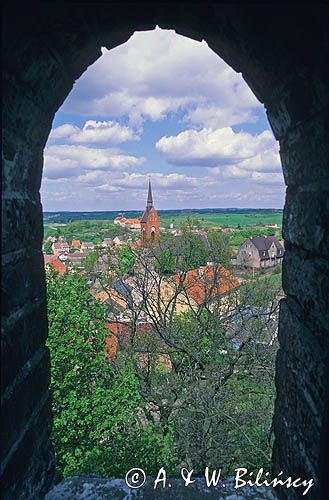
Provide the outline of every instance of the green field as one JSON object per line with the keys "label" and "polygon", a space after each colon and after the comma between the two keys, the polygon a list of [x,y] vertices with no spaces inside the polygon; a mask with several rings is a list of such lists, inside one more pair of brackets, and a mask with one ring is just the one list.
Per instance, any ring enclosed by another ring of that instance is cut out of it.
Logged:
{"label": "green field", "polygon": [[70,222],[64,225],[58,225],[55,223],[48,223],[44,224],[44,237],[53,236],[60,237],[58,236],[63,236],[70,245],[73,239],[78,239],[82,241],[87,241],[95,243],[100,243],[105,238],[113,238],[125,232],[123,229],[113,224],[113,220],[86,220]]}
{"label": "green field", "polygon": [[[282,210],[220,210],[212,209],[208,210],[192,210],[158,211],[161,218],[161,226],[168,229],[172,223],[174,229],[179,229],[189,218],[196,228],[210,230],[220,227],[238,229],[237,232],[228,233],[228,238],[233,250],[237,249],[247,237],[259,235],[274,235],[281,240]],[[73,238],[98,243],[105,238],[109,238],[126,233],[126,230],[113,224],[113,219],[119,214],[115,212],[88,212],[83,213],[77,212],[72,213],[64,212],[55,214],[44,214],[44,231],[45,239],[49,236],[63,236],[70,244]],[[136,212],[126,212],[126,217],[139,217],[142,213]],[[277,224],[279,228],[265,228],[269,224]],[[135,232],[134,237],[139,237]]]}
{"label": "green field", "polygon": [[161,226],[165,227],[169,227],[171,223],[177,228],[186,220],[188,216],[197,221],[203,229],[210,229],[216,227],[228,227],[237,228],[256,227],[260,227],[269,224],[278,224],[281,228],[282,222],[282,211],[276,210],[278,211],[265,211],[226,213],[207,213],[201,212],[168,214],[159,212],[161,219]]}

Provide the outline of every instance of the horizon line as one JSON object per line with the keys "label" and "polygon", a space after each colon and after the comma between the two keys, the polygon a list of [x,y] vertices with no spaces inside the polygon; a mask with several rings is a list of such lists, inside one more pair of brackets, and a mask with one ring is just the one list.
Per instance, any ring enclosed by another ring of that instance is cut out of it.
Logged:
{"label": "horizon line", "polygon": [[[183,208],[157,209],[157,211],[178,211],[199,210],[283,210],[284,207],[279,208],[275,207],[211,207],[199,208],[196,207],[192,208]],[[43,213],[78,213],[82,212],[89,213],[112,212],[141,212],[144,210],[138,209],[114,209],[110,210],[42,210]]]}

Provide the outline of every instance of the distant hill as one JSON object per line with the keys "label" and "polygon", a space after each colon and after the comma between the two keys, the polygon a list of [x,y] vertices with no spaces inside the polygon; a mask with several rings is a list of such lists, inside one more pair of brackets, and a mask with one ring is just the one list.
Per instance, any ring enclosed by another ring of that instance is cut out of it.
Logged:
{"label": "distant hill", "polygon": [[[282,217],[283,209],[271,209],[229,208],[207,208],[205,209],[192,209],[170,210],[158,210],[160,217],[165,218],[180,219],[184,217],[192,216],[196,218],[209,214],[230,214],[257,215]],[[72,211],[65,211],[61,212],[43,212],[44,224],[55,223],[67,223],[82,220],[110,220],[123,213],[122,211],[76,212]],[[132,218],[140,216],[143,211],[134,211],[131,210],[123,212],[127,217]]]}

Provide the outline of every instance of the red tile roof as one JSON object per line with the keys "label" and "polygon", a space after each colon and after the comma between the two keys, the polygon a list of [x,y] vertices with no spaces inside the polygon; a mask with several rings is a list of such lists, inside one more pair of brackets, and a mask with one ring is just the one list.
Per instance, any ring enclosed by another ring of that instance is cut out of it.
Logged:
{"label": "red tile roof", "polygon": [[[107,358],[113,358],[116,356],[117,352],[117,347],[118,341],[116,336],[112,333],[111,333],[106,336],[105,341],[105,353]],[[108,327],[109,323],[106,323],[106,327]]]}
{"label": "red tile roof", "polygon": [[59,272],[60,275],[62,275],[66,272],[66,268],[65,264],[58,259],[56,257],[56,259],[51,261],[48,265],[52,266],[55,270]]}
{"label": "red tile roof", "polygon": [[132,219],[125,219],[124,223],[127,224],[140,224],[140,219],[134,218],[130,218]]}
{"label": "red tile roof", "polygon": [[[195,303],[199,305],[209,298],[224,294],[240,285],[240,281],[222,266],[218,264],[219,265],[207,265],[187,272],[183,283],[185,292]],[[180,278],[178,274],[172,277],[177,284]]]}
{"label": "red tile roof", "polygon": [[[110,333],[106,338],[106,350],[109,350],[108,356],[113,358],[116,354],[118,349],[118,338],[123,345],[129,341],[130,329],[130,324],[127,322],[114,321],[106,323],[106,327],[107,327]],[[137,336],[141,336],[147,333],[151,333],[153,330],[152,324],[148,323],[137,324],[136,333]]]}
{"label": "red tile roof", "polygon": [[102,292],[97,293],[95,297],[101,301],[102,302],[106,301],[110,297],[108,293],[104,291],[100,291]]}

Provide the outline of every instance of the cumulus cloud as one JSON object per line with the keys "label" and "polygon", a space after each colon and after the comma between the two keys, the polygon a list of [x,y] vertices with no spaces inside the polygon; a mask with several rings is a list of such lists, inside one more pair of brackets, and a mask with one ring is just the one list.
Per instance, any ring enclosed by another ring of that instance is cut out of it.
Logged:
{"label": "cumulus cloud", "polygon": [[190,129],[180,133],[176,136],[162,137],[156,144],[156,148],[171,165],[182,166],[215,167],[229,165],[237,165],[240,169],[253,170],[264,170],[277,171],[280,166],[277,144],[271,132],[267,131],[254,135],[244,132],[235,133],[231,127],[227,127],[218,129],[205,128],[199,131]]}
{"label": "cumulus cloud", "polygon": [[78,145],[54,145],[48,147],[45,152],[44,161],[44,176],[47,178],[76,177],[89,171],[96,170],[100,170],[109,171],[126,169],[142,165],[145,161],[145,157],[138,157],[124,154],[115,148],[99,149]]}
{"label": "cumulus cloud", "polygon": [[102,121],[88,120],[82,128],[71,124],[64,124],[52,130],[49,137],[50,141],[61,139],[71,143],[103,143],[118,144],[129,141],[141,139],[139,135],[135,133],[132,128],[125,126],[113,121]]}
{"label": "cumulus cloud", "polygon": [[[152,185],[154,189],[167,190],[185,190],[192,187],[200,188],[200,184],[205,184],[206,180],[207,179],[188,176],[177,173],[164,174],[155,172],[156,173],[151,173]],[[98,189],[104,190],[111,189],[115,186],[120,188],[138,190],[147,190],[147,177],[145,174],[137,173],[124,173],[124,174],[116,177],[112,177],[109,183],[103,184]]]}
{"label": "cumulus cloud", "polygon": [[73,134],[80,130],[78,127],[72,124],[64,124],[60,126],[59,126],[54,129],[51,130],[48,140],[49,141],[51,140],[66,139]]}
{"label": "cumulus cloud", "polygon": [[200,42],[178,35],[172,30],[163,30],[157,27],[155,31],[137,32],[124,44],[111,50],[102,49],[103,56],[97,61],[82,75],[66,101],[63,108],[67,112],[75,112],[87,116],[117,117],[128,116],[133,126],[140,126],[145,118],[154,121],[163,119],[170,113],[184,112],[184,120],[198,126],[208,126],[219,127],[256,120],[257,112],[261,106],[243,79],[211,50],[205,41]]}
{"label": "cumulus cloud", "polygon": [[[43,192],[43,202],[46,210],[114,210],[143,209],[146,201],[148,173],[151,173],[156,208],[235,207],[266,207],[282,206],[284,188],[277,146],[271,132],[257,122],[262,115],[262,107],[240,75],[236,73],[211,50],[205,42],[199,42],[177,35],[174,31],[157,29],[153,31],[135,33],[128,42],[110,51],[102,48],[103,56],[82,75],[59,112],[63,114],[62,125],[53,129],[45,152]],[[233,131],[235,125],[240,130],[259,130],[256,134]],[[73,118],[71,123],[66,123],[68,114]],[[155,144],[160,128],[162,137]],[[130,141],[141,141],[131,146]],[[78,122],[74,116],[81,116]]]}

